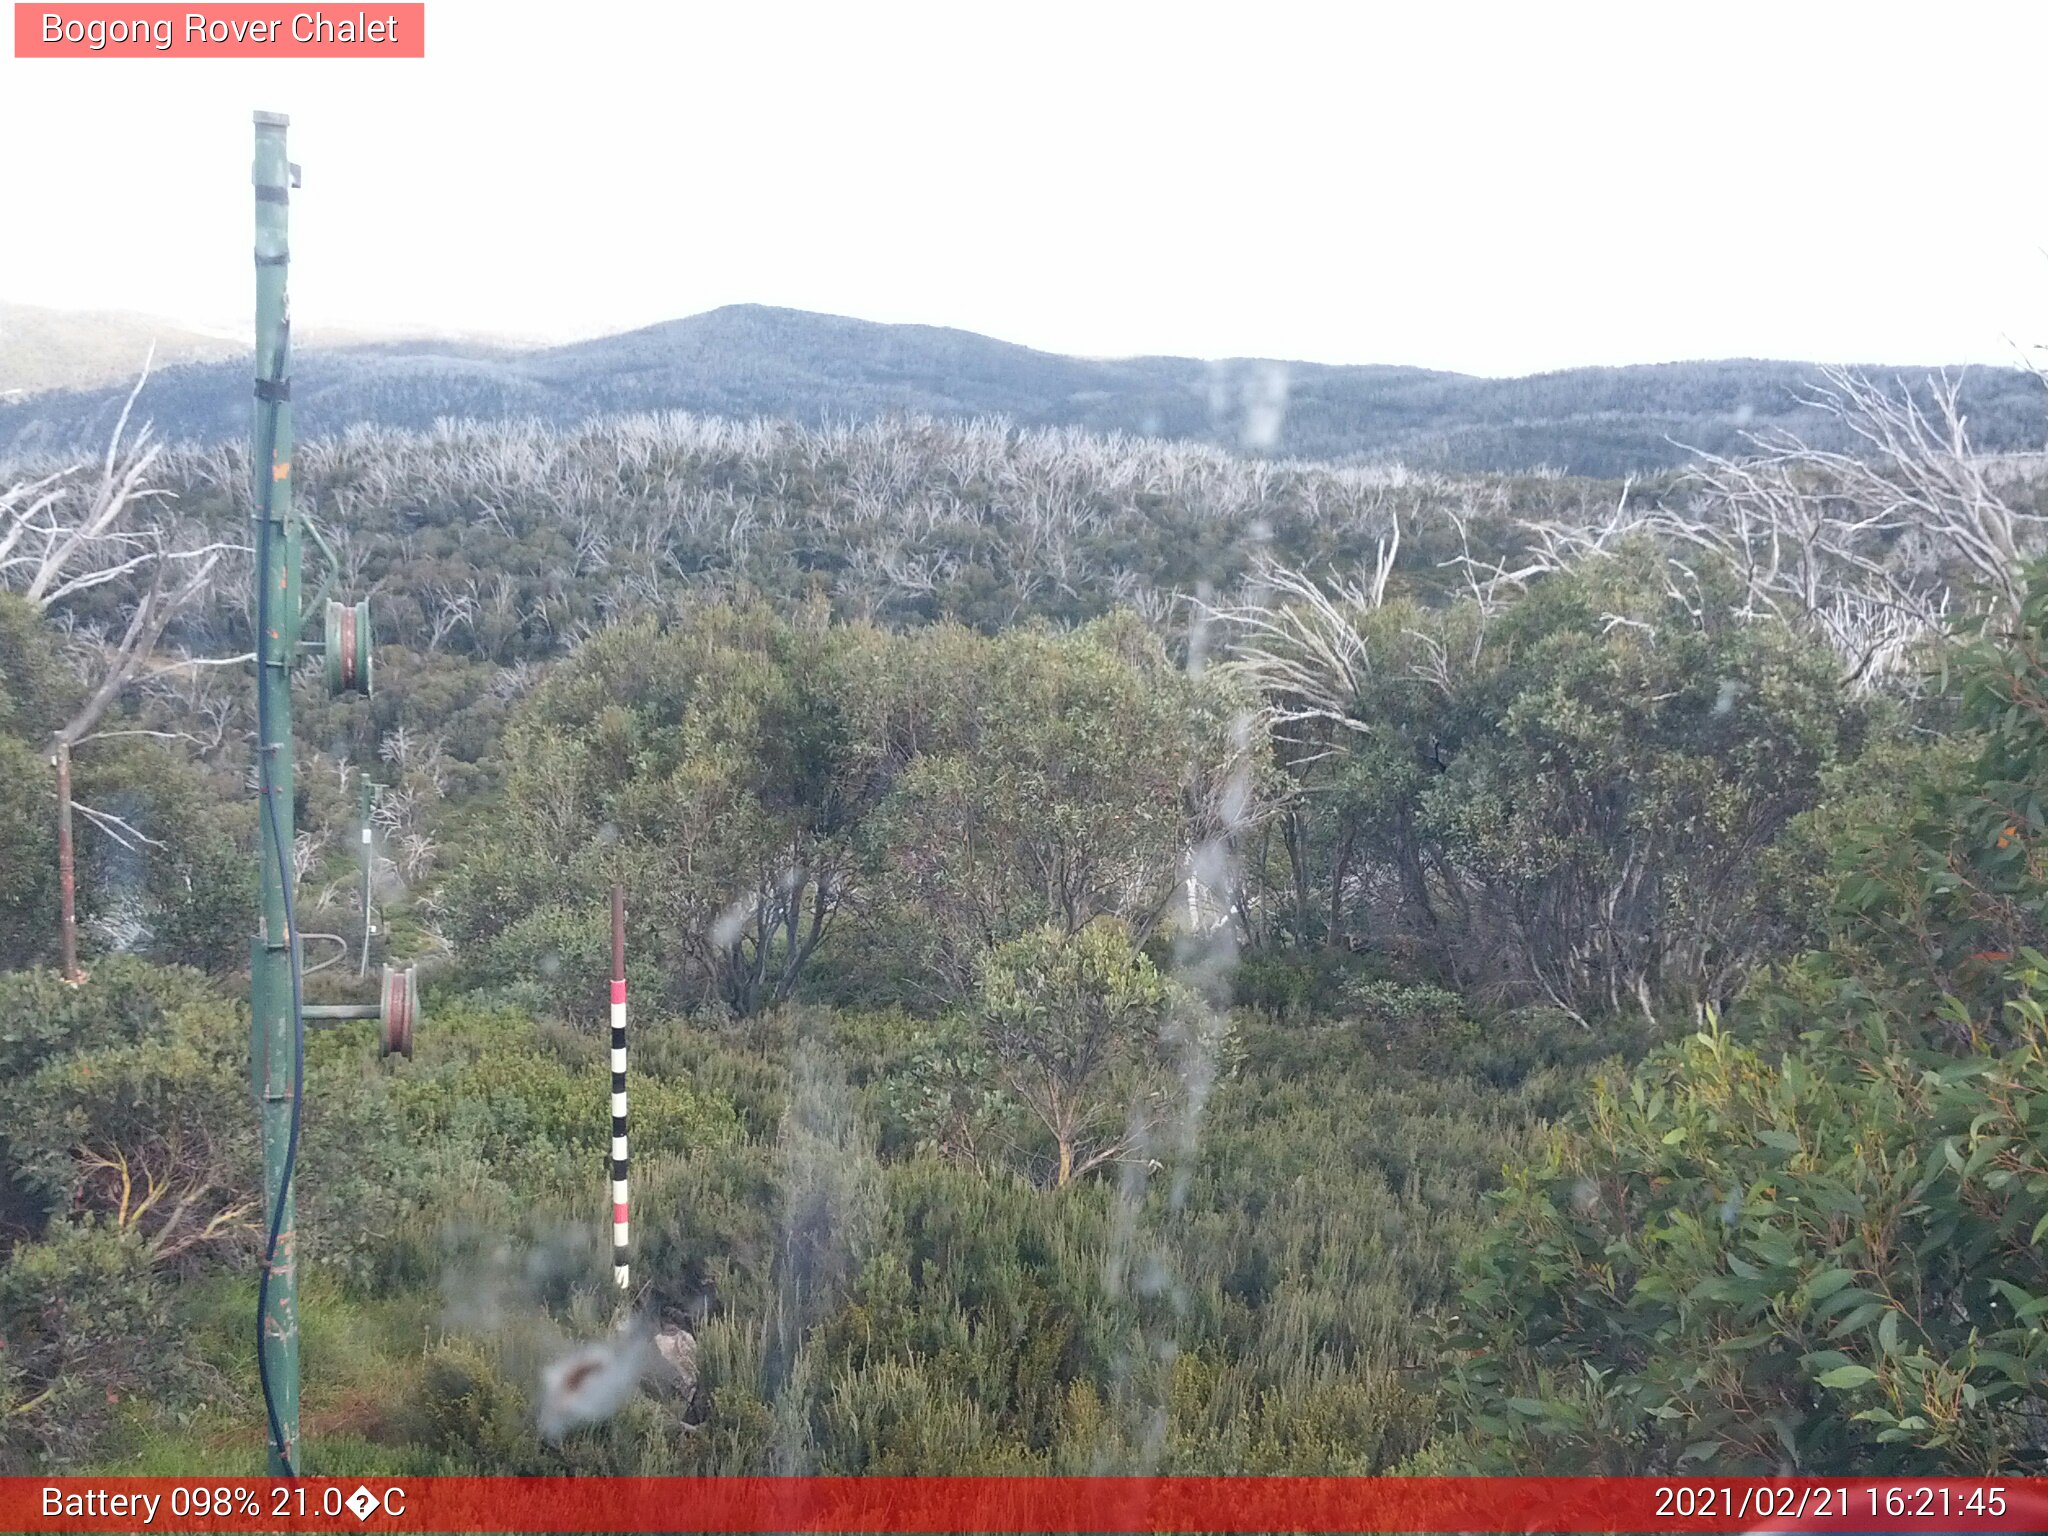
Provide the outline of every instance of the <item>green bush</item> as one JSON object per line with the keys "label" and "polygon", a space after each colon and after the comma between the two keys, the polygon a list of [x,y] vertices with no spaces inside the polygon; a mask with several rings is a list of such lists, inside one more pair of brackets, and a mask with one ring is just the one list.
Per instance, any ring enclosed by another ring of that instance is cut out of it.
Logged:
{"label": "green bush", "polygon": [[1324,949],[1298,951],[1263,950],[1244,955],[1231,970],[1232,1004],[1285,1018],[1327,1013],[1338,1007],[1353,979],[1350,956]]}
{"label": "green bush", "polygon": [[[393,1100],[407,1136],[419,1145],[463,1145],[516,1188],[561,1172],[596,1179],[610,1148],[610,1073],[601,1045],[592,1040],[585,1064],[573,1068],[540,1045],[530,1020],[504,1011],[474,1012],[454,1008],[435,1014],[409,1067],[393,1076]],[[629,1084],[635,1155],[653,1155],[733,1140],[740,1131],[730,1104],[686,1079],[636,1071]]]}
{"label": "green bush", "polygon": [[412,1396],[402,1410],[397,1424],[402,1438],[431,1452],[456,1455],[476,1465],[492,1466],[520,1453],[531,1438],[531,1411],[524,1394],[503,1379],[494,1355],[472,1340],[447,1339],[429,1351]]}
{"label": "green bush", "polygon": [[232,1013],[236,1004],[198,973],[116,954],[95,962],[87,985],[71,986],[54,970],[0,972],[0,1083],[17,1080],[70,1050],[134,1043],[161,1027],[165,1020],[180,1013],[206,1014],[215,1030],[224,1029],[246,1050],[246,1022],[236,1037]]}
{"label": "green bush", "polygon": [[1460,1405],[1498,1469],[1664,1474],[1699,1466],[1722,1472],[2011,1472],[2048,1470],[2048,1432],[2038,1411],[2048,1371],[2048,1040],[2040,1001],[2048,963],[2034,956],[2013,1005],[2014,1049],[1959,1061],[1907,1050],[1881,1032],[1822,1031],[1777,1060],[1711,1029],[1655,1054],[1632,1079],[1603,1079],[1585,1111],[1497,1196],[1493,1226],[1471,1259],[1456,1342]]}
{"label": "green bush", "polygon": [[32,1236],[49,1217],[87,1210],[136,1235],[150,1254],[166,1262],[191,1254],[241,1251],[254,1227],[256,1127],[247,1079],[248,1030],[233,1008],[196,975],[115,956],[102,964],[88,983],[74,987],[43,971],[0,977],[0,1046],[12,1052],[15,1071],[0,1078],[0,1169],[20,1196],[14,1221]]}
{"label": "green bush", "polygon": [[129,1400],[142,1400],[159,1409],[173,1407],[195,1388],[181,1332],[174,1326],[168,1281],[136,1235],[89,1222],[57,1224],[46,1241],[17,1246],[0,1269],[0,1429],[0,1470],[14,1475],[80,1464],[94,1452]]}
{"label": "green bush", "polygon": [[245,1249],[258,1226],[257,1128],[246,1079],[222,1047],[217,1026],[181,1019],[165,1035],[62,1056],[27,1078],[0,1087],[0,1112],[6,1115],[15,1179],[38,1195],[51,1216],[88,1210],[141,1238],[146,1253],[163,1263],[221,1248]]}

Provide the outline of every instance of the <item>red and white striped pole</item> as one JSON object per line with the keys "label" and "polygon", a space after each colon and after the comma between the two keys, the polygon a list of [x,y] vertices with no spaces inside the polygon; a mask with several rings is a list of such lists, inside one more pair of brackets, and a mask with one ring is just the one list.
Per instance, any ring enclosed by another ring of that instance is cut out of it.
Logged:
{"label": "red and white striped pole", "polygon": [[610,1163],[612,1191],[614,1280],[619,1290],[629,1289],[628,1108],[626,1085],[626,985],[624,963],[624,912],[622,884],[613,884],[611,898],[612,957],[610,1015],[611,1123],[612,1133]]}

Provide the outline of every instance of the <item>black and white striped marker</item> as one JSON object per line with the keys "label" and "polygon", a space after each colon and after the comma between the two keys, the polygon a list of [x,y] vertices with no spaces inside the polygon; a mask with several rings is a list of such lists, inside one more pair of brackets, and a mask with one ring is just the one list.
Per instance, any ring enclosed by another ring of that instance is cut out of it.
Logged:
{"label": "black and white striped marker", "polygon": [[622,1291],[629,1288],[628,1106],[626,1083],[626,1041],[627,991],[624,968],[623,888],[615,884],[612,891],[612,970],[610,1008],[611,1135],[610,1161],[613,1217],[613,1264],[615,1285]]}

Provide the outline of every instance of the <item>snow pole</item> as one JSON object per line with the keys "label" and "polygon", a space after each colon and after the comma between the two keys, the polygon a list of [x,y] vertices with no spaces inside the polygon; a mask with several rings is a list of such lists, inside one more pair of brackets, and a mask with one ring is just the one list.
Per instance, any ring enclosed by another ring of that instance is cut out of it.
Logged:
{"label": "snow pole", "polygon": [[629,1288],[628,1105],[626,1083],[626,1042],[627,992],[624,964],[624,905],[622,884],[614,883],[611,893],[611,933],[612,955],[610,1005],[611,1137],[610,1169],[612,1190],[613,1272],[615,1284],[622,1293]]}
{"label": "snow pole", "polygon": [[373,896],[376,857],[373,821],[373,787],[368,775],[363,775],[360,784],[360,845],[363,865],[361,894],[363,917],[363,926],[358,975],[365,978],[375,925]]}

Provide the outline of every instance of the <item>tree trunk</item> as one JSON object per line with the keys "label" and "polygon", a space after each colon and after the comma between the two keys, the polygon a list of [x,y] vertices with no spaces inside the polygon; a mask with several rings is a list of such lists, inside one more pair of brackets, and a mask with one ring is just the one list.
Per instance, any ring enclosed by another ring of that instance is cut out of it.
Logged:
{"label": "tree trunk", "polygon": [[1341,835],[1336,855],[1332,879],[1328,932],[1325,943],[1330,947],[1340,949],[1348,947],[1346,924],[1345,889],[1356,840],[1356,828],[1347,824]]}
{"label": "tree trunk", "polygon": [[69,741],[61,736],[55,741],[53,760],[55,768],[58,807],[59,927],[61,967],[64,980],[76,984],[85,979],[78,965],[76,927],[76,884],[71,785],[71,750]]}
{"label": "tree trunk", "polygon": [[1310,940],[1310,908],[1309,834],[1305,818],[1298,806],[1291,806],[1282,817],[1282,831],[1289,862],[1295,922],[1295,943],[1305,948]]}
{"label": "tree trunk", "polygon": [[1405,805],[1397,814],[1394,832],[1395,854],[1406,906],[1425,937],[1433,941],[1440,924],[1430,896],[1427,874],[1413,823],[1413,810]]}

